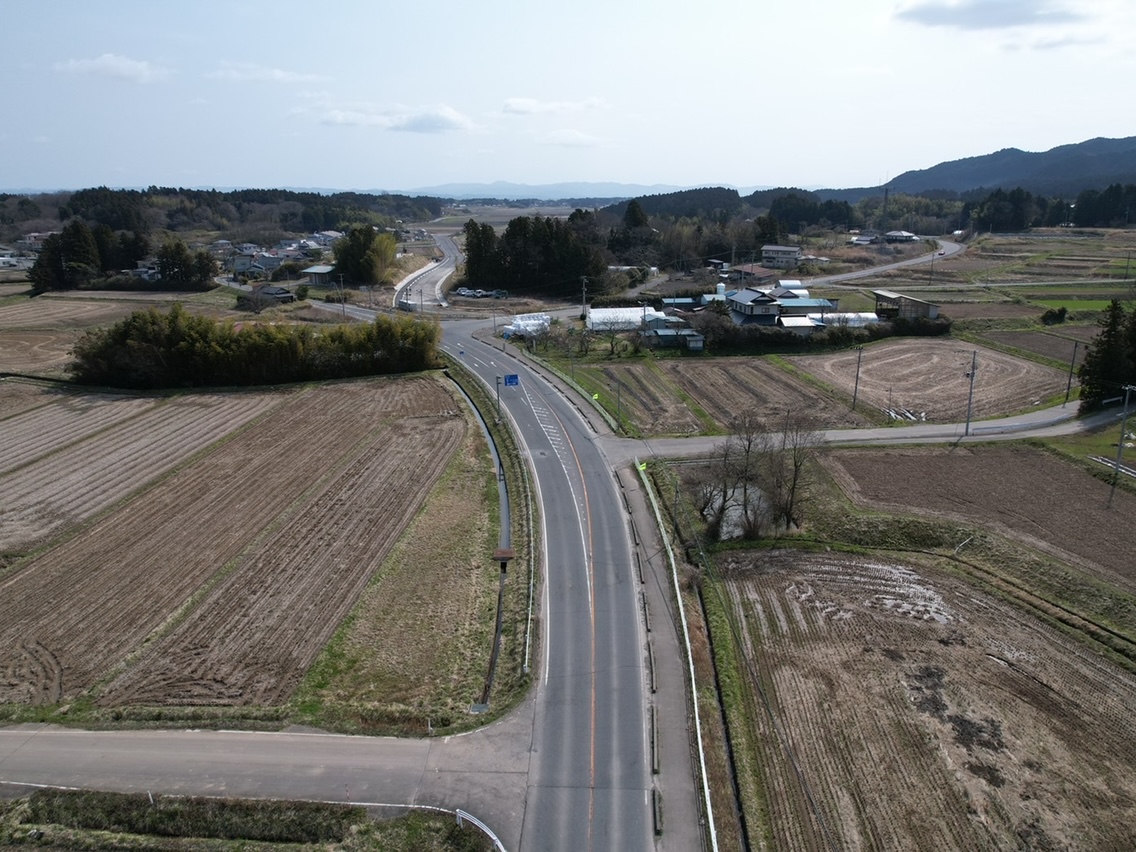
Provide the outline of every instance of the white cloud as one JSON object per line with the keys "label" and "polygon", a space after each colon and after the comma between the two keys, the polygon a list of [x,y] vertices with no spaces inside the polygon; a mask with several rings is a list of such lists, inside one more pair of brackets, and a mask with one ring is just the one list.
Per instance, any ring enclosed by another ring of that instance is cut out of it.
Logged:
{"label": "white cloud", "polygon": [[987,30],[1044,25],[1077,23],[1085,20],[1085,15],[1078,11],[1072,11],[1062,3],[1051,0],[924,0],[898,10],[895,15],[900,20],[932,27],[947,27],[965,30]]}
{"label": "white cloud", "polygon": [[445,104],[408,109],[400,108],[388,110],[354,109],[333,109],[324,114],[323,123],[350,126],[373,126],[392,131],[427,133],[439,133],[473,129],[474,125],[470,119],[451,107]]}
{"label": "white cloud", "polygon": [[541,101],[533,98],[516,97],[506,99],[502,112],[522,115],[555,113],[576,112],[591,109],[600,108],[604,105],[602,100],[598,98],[591,98],[580,101]]}
{"label": "white cloud", "polygon": [[328,81],[329,77],[308,73],[296,72],[249,63],[226,61],[222,61],[219,69],[213,72],[208,76],[218,79],[241,82],[302,83]]}
{"label": "white cloud", "polygon": [[136,60],[114,54],[107,53],[93,59],[75,59],[55,64],[54,69],[61,73],[88,74],[141,83],[148,83],[165,79],[169,74],[169,70],[142,60]]}
{"label": "white cloud", "polygon": [[578,131],[570,129],[564,129],[547,134],[543,138],[544,144],[561,147],[570,147],[575,148],[594,147],[600,144],[601,140],[597,137]]}

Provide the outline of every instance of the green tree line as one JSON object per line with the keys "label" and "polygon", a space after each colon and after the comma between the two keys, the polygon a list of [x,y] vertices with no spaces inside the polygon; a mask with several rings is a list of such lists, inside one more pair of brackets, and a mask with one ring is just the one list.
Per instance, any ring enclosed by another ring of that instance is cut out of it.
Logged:
{"label": "green tree line", "polygon": [[1136,307],[1126,308],[1115,298],[1104,311],[1099,322],[1100,331],[1089,346],[1084,361],[1079,369],[1081,388],[1079,409],[1082,413],[1102,408],[1106,400],[1125,396],[1125,386],[1136,386]]}
{"label": "green tree line", "polygon": [[561,298],[581,292],[581,279],[600,280],[607,266],[598,246],[590,243],[587,232],[592,226],[587,220],[593,214],[577,211],[567,221],[539,216],[515,218],[509,222],[503,234],[497,235],[492,225],[468,221],[465,226],[466,280],[471,287],[486,289],[504,288],[514,295],[544,295]]}
{"label": "green tree line", "polygon": [[396,220],[419,221],[441,216],[442,200],[434,197],[346,192],[328,195],[279,189],[248,189],[224,191],[151,186],[145,190],[111,189],[104,187],[82,189],[70,194],[58,207],[58,217],[62,222],[77,216],[89,222],[106,224],[114,230],[127,230],[143,233],[158,229],[177,231],[191,229],[234,232],[250,226],[260,229],[270,226],[289,232],[330,230],[343,230],[351,224],[395,225]]}
{"label": "green tree line", "polygon": [[76,344],[69,369],[74,380],[82,384],[141,389],[262,385],[412,372],[438,367],[438,326],[406,316],[378,316],[371,324],[345,325],[317,329],[295,325],[250,324],[243,327],[188,313],[177,303],[165,314],[153,308],[136,312],[113,326],[87,332]]}
{"label": "green tree line", "polygon": [[[100,223],[93,230],[81,219],[72,219],[59,234],[48,235],[29,274],[35,292],[93,288],[118,289],[135,287],[136,280],[120,273],[135,268],[137,261],[147,258],[151,249],[149,239],[135,232],[124,231],[116,234],[108,225]],[[216,263],[206,251],[191,252],[181,240],[169,240],[158,250],[156,259],[161,288],[172,289],[207,290],[214,286],[213,277],[216,273]],[[155,285],[149,281],[146,288],[153,289]]]}

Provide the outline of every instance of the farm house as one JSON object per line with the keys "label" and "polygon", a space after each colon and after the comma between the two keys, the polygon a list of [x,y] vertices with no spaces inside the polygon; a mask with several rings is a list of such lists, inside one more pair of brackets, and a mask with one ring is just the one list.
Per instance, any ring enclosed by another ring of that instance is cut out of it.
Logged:
{"label": "farm house", "polygon": [[875,313],[882,319],[893,319],[897,318],[912,319],[919,318],[936,319],[938,315],[938,305],[917,298],[886,290],[873,290],[876,301],[876,308]]}

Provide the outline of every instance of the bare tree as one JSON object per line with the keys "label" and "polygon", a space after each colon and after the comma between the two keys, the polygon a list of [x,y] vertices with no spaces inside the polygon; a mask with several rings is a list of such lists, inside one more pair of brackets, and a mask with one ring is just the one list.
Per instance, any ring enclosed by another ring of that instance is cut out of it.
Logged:
{"label": "bare tree", "polygon": [[623,323],[614,319],[593,322],[592,331],[596,334],[601,336],[609,343],[609,356],[614,357],[621,342],[626,329]]}
{"label": "bare tree", "polygon": [[706,535],[709,540],[714,541],[720,540],[722,529],[735,492],[734,467],[732,460],[733,447],[731,441],[727,440],[717,445],[715,453],[704,466],[700,468],[692,478],[691,484],[694,502],[706,524]]}
{"label": "bare tree", "polygon": [[768,498],[762,462],[769,453],[771,439],[760,418],[754,412],[746,412],[731,421],[731,436],[727,441],[734,493],[733,502],[740,515],[740,525],[743,538],[756,539],[762,536],[770,520],[770,502]]}
{"label": "bare tree", "polygon": [[778,524],[787,530],[800,526],[802,505],[807,502],[811,483],[808,474],[808,467],[823,440],[823,435],[819,429],[815,418],[806,413],[789,410],[786,414],[782,432],[774,450],[767,457],[768,473],[767,477],[775,516]]}

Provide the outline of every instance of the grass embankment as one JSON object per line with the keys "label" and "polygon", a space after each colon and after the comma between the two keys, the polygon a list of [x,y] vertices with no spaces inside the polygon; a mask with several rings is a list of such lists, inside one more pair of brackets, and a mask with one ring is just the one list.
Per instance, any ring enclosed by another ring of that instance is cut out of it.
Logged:
{"label": "grass embankment", "polygon": [[[491,558],[497,548],[500,523],[497,479],[483,434],[475,426],[416,517],[366,589],[362,598],[307,674],[291,704],[293,718],[301,723],[340,731],[409,735],[448,734],[474,727],[501,715],[522,697],[528,682],[524,662],[531,548],[528,538],[529,507],[519,455],[505,426],[489,423],[509,484],[515,558],[510,565],[506,585],[501,649],[487,715],[471,716],[470,707],[481,700],[494,634],[500,565]],[[450,369],[483,413],[494,409],[484,390],[456,365]]]}
{"label": "grass embankment", "polygon": [[172,797],[81,791],[41,790],[26,798],[0,803],[0,847],[26,846],[36,848],[110,850],[184,850],[218,852],[258,850],[407,850],[480,852],[492,848],[486,837],[471,826],[459,827],[450,814],[413,812],[404,817],[382,822],[370,820],[364,807],[318,803]]}

